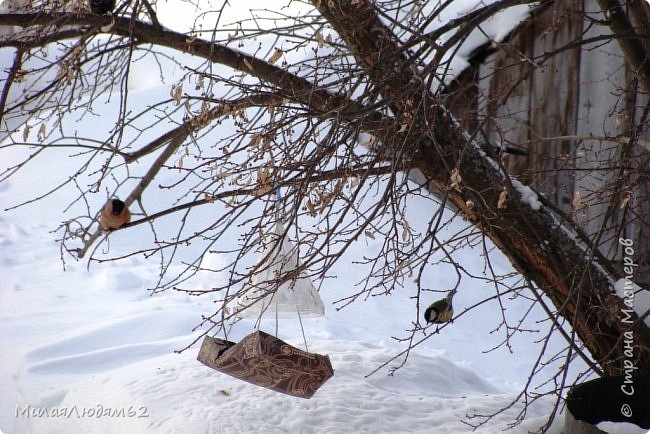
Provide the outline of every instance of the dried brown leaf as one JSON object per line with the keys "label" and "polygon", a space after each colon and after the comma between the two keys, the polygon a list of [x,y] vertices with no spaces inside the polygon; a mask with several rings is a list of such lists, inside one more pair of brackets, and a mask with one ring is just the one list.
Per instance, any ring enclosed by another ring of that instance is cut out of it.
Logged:
{"label": "dried brown leaf", "polygon": [[580,191],[578,190],[577,189],[574,193],[574,195],[572,201],[572,205],[574,209],[575,209],[579,208],[582,202],[581,197]]}
{"label": "dried brown leaf", "polygon": [[273,64],[277,62],[282,56],[284,54],[283,50],[276,48],[275,47],[274,52],[268,60],[267,62],[270,64]]}
{"label": "dried brown leaf", "polygon": [[450,186],[453,189],[460,191],[460,185],[462,181],[458,168],[454,168],[452,171],[450,178],[451,183]]}
{"label": "dried brown leaf", "polygon": [[507,190],[504,188],[500,193],[498,198],[497,205],[497,209],[502,209],[505,207],[507,198]]}

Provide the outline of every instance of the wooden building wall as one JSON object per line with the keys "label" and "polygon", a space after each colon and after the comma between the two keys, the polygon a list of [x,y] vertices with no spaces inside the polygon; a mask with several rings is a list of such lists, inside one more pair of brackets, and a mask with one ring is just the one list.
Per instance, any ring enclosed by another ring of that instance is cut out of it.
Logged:
{"label": "wooden building wall", "polygon": [[[650,284],[650,180],[650,120],[639,126],[648,94],[637,88],[633,73],[627,65],[617,42],[611,39],[585,44],[580,43],[611,32],[607,26],[596,24],[584,16],[601,20],[605,18],[594,0],[561,0],[536,10],[528,20],[520,24],[503,43],[484,47],[449,89],[446,103],[479,142],[486,133],[492,142],[527,149],[528,156],[503,156],[502,160],[509,172],[533,186],[561,210],[574,218],[607,258],[620,260],[619,237],[634,240],[635,259],[640,265],[634,280],[641,285]],[[622,143],[635,125],[640,129],[640,145],[629,146]],[[645,17],[645,33],[649,28],[650,6]],[[618,138],[605,140],[592,137]]]}

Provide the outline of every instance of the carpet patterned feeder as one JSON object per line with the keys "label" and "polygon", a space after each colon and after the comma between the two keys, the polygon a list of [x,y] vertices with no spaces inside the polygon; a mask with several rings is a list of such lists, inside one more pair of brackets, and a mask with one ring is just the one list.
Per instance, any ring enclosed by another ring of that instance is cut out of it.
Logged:
{"label": "carpet patterned feeder", "polygon": [[[266,235],[263,249],[250,281],[243,290],[237,301],[236,312],[243,317],[256,317],[258,328],[263,315],[273,315],[276,320],[275,336],[258,329],[237,343],[215,337],[205,336],[197,360],[214,369],[250,383],[289,395],[309,399],[334,373],[328,356],[308,352],[301,318],[324,316],[324,304],[310,279],[300,272],[296,279],[289,279],[278,286],[276,282],[284,276],[293,274],[299,265],[299,248],[288,240],[281,220],[279,188],[276,188],[276,223],[271,233]],[[301,350],[277,338],[278,319],[298,316],[306,350]]]}

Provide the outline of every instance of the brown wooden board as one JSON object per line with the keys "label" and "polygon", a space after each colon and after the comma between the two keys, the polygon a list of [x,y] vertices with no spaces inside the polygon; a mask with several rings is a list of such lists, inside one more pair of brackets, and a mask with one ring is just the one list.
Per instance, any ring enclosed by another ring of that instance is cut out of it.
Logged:
{"label": "brown wooden board", "polygon": [[[638,266],[634,274],[634,281],[642,287],[650,285],[650,190],[650,128],[643,114],[648,100],[647,91],[638,85],[635,71],[627,63],[616,38],[605,40],[612,32],[597,0],[559,0],[534,9],[531,17],[525,20],[502,41],[495,41],[477,52],[477,56],[446,91],[445,103],[468,131],[480,140],[481,135],[474,130],[481,126],[492,143],[527,149],[528,156],[500,156],[509,174],[538,191],[558,208],[568,214],[595,244],[601,254],[619,269],[624,265],[619,238],[631,239],[634,249],[633,260]],[[627,9],[639,32],[643,33],[650,9],[646,2],[632,2]],[[639,134],[637,143],[627,153],[625,143],[634,134]],[[650,40],[642,40],[645,45],[650,47]]]}

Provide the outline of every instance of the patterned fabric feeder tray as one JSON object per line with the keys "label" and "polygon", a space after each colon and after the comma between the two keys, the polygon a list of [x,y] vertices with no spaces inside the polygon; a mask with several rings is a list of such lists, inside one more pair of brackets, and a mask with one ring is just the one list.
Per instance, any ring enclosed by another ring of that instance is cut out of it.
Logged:
{"label": "patterned fabric feeder tray", "polygon": [[238,343],[206,336],[203,342],[197,358],[202,363],[218,371],[250,383],[292,396],[308,399],[333,375],[333,369],[328,356],[306,352],[290,345],[274,336],[268,334],[262,331],[255,331],[247,336]]}

